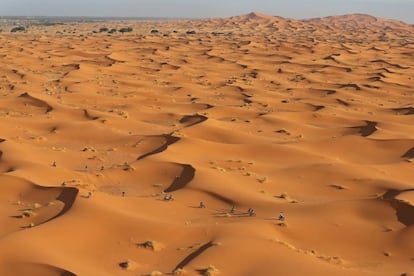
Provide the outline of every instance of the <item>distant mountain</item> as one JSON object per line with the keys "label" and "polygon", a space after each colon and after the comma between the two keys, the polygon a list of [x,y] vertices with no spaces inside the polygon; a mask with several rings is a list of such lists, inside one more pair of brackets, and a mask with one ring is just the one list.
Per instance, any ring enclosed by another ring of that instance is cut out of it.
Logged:
{"label": "distant mountain", "polygon": [[395,30],[402,29],[411,28],[414,26],[397,20],[380,18],[365,14],[345,14],[347,15],[330,16],[321,18],[317,18],[305,20],[301,20],[304,22],[310,23],[313,25],[328,25],[334,28],[351,30],[354,29],[368,28],[387,29],[391,29]]}
{"label": "distant mountain", "polygon": [[304,33],[309,32],[322,31],[329,35],[330,30],[334,34],[335,30],[349,34],[350,38],[352,34],[375,33],[378,39],[383,39],[387,36],[393,36],[392,33],[400,35],[408,35],[412,34],[414,30],[414,26],[397,20],[380,18],[365,14],[351,14],[299,20],[277,16],[273,16],[255,12],[248,14],[226,18],[214,19],[210,19],[203,21],[224,27],[242,28],[243,27],[255,28],[259,27],[275,31],[283,29],[289,32],[300,32]]}

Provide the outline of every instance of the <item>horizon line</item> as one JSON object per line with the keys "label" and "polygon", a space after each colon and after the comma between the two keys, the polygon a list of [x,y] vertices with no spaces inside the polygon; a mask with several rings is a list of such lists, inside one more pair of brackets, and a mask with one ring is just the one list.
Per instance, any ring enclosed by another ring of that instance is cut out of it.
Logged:
{"label": "horizon line", "polygon": [[87,15],[0,15],[0,19],[37,19],[41,18],[45,19],[49,18],[54,19],[76,19],[109,19],[132,20],[148,20],[152,21],[161,20],[194,20],[217,19],[223,19],[253,14],[257,14],[274,17],[280,17],[286,19],[293,19],[298,21],[302,21],[315,19],[319,19],[338,16],[357,15],[362,15],[369,16],[380,19],[393,20],[402,22],[408,25],[414,26],[414,22],[412,23],[405,21],[401,19],[377,16],[367,13],[356,12],[352,13],[346,13],[336,14],[321,16],[301,18],[287,17],[280,15],[267,14],[260,12],[253,11],[251,12],[242,14],[226,16],[218,16],[196,17],[178,17],[170,16],[172,17],[158,16],[124,16],[120,15],[114,16]]}

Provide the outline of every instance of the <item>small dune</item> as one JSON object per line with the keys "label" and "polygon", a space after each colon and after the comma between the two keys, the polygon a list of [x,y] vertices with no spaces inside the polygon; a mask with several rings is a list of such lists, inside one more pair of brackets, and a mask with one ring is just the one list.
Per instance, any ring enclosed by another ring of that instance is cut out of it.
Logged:
{"label": "small dune", "polygon": [[53,107],[47,103],[47,102],[34,97],[29,94],[29,93],[26,92],[19,95],[19,99],[20,98],[24,99],[24,104],[26,105],[30,105],[36,107],[44,108],[45,109],[45,113],[48,113],[52,111],[53,109]]}
{"label": "small dune", "polygon": [[195,171],[194,167],[188,164],[178,164],[182,167],[182,171],[180,175],[176,177],[168,188],[163,191],[166,193],[168,193],[176,191],[186,187],[187,184],[192,181],[195,176]]}
{"label": "small dune", "polygon": [[370,61],[373,63],[378,63],[385,64],[391,66],[395,68],[402,69],[408,69],[411,67],[402,66],[399,64],[394,64],[384,60],[380,59],[378,59]]}
{"label": "small dune", "polygon": [[412,107],[406,107],[402,108],[397,108],[391,109],[398,115],[413,115],[414,113],[414,108]]}
{"label": "small dune", "polygon": [[402,158],[407,158],[409,159],[414,158],[414,147],[411,148],[406,152],[402,155]]}
{"label": "small dune", "polygon": [[339,88],[354,88],[356,90],[361,90],[360,86],[356,84],[352,83],[347,83],[349,84],[341,84],[340,83]]}
{"label": "small dune", "polygon": [[160,137],[164,138],[165,142],[163,145],[158,148],[157,148],[152,151],[142,155],[137,158],[137,160],[140,160],[152,155],[160,153],[164,151],[171,145],[175,143],[181,139],[172,135],[161,135]]}
{"label": "small dune", "polygon": [[177,263],[176,267],[172,270],[175,271],[179,269],[182,269],[188,264],[200,255],[211,247],[214,246],[214,243],[210,241],[210,242],[204,244],[198,248],[198,249],[187,256],[178,264]]}
{"label": "small dune", "polygon": [[344,106],[348,106],[351,105],[347,102],[341,99],[336,99],[336,101],[340,104]]}
{"label": "small dune", "polygon": [[367,121],[366,122],[366,126],[358,127],[353,127],[356,128],[359,130],[359,134],[363,137],[367,137],[371,135],[377,131],[377,122]]}
{"label": "small dune", "polygon": [[13,266],[7,266],[0,268],[0,272],[4,273],[4,275],[10,275],[14,274],[19,275],[28,275],[32,274],[36,275],[55,276],[76,276],[76,274],[72,272],[62,268],[55,266],[46,264],[38,263],[28,263],[30,264],[23,265],[17,266],[19,267]]}
{"label": "small dune", "polygon": [[207,120],[208,118],[205,116],[200,115],[196,114],[198,115],[187,115],[181,118],[179,122],[186,125],[186,127],[189,127],[203,122]]}
{"label": "small dune", "polygon": [[100,118],[97,116],[92,116],[88,110],[84,109],[84,116],[88,119],[92,120],[96,120]]}
{"label": "small dune", "polygon": [[402,193],[410,191],[414,191],[414,189],[408,189],[406,190],[389,190],[381,197],[386,201],[390,202],[391,206],[395,209],[398,220],[406,226],[410,226],[414,224],[414,207],[412,203],[401,200],[397,198]]}

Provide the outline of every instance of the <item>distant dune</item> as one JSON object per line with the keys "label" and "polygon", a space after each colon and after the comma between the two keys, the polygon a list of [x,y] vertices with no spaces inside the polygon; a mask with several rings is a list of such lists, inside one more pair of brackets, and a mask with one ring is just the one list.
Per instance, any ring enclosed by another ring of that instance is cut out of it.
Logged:
{"label": "distant dune", "polygon": [[[97,275],[228,275],[232,276],[307,275],[414,275],[413,165],[414,151],[414,26],[398,21],[357,14],[302,20],[297,20],[255,13],[230,18],[159,20],[46,21],[7,19],[0,22],[0,179],[0,275]],[[10,31],[20,25],[25,28]]]}

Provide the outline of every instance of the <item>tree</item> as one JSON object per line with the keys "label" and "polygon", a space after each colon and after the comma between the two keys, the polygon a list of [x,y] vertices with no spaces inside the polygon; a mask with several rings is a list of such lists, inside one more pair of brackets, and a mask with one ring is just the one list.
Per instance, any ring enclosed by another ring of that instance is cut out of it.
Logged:
{"label": "tree", "polygon": [[19,32],[27,30],[24,28],[26,27],[21,26],[17,26],[19,27],[15,27],[11,29],[11,32]]}
{"label": "tree", "polygon": [[132,32],[133,29],[130,27],[125,27],[127,28],[122,28],[118,30],[119,32],[123,33],[128,32]]}

